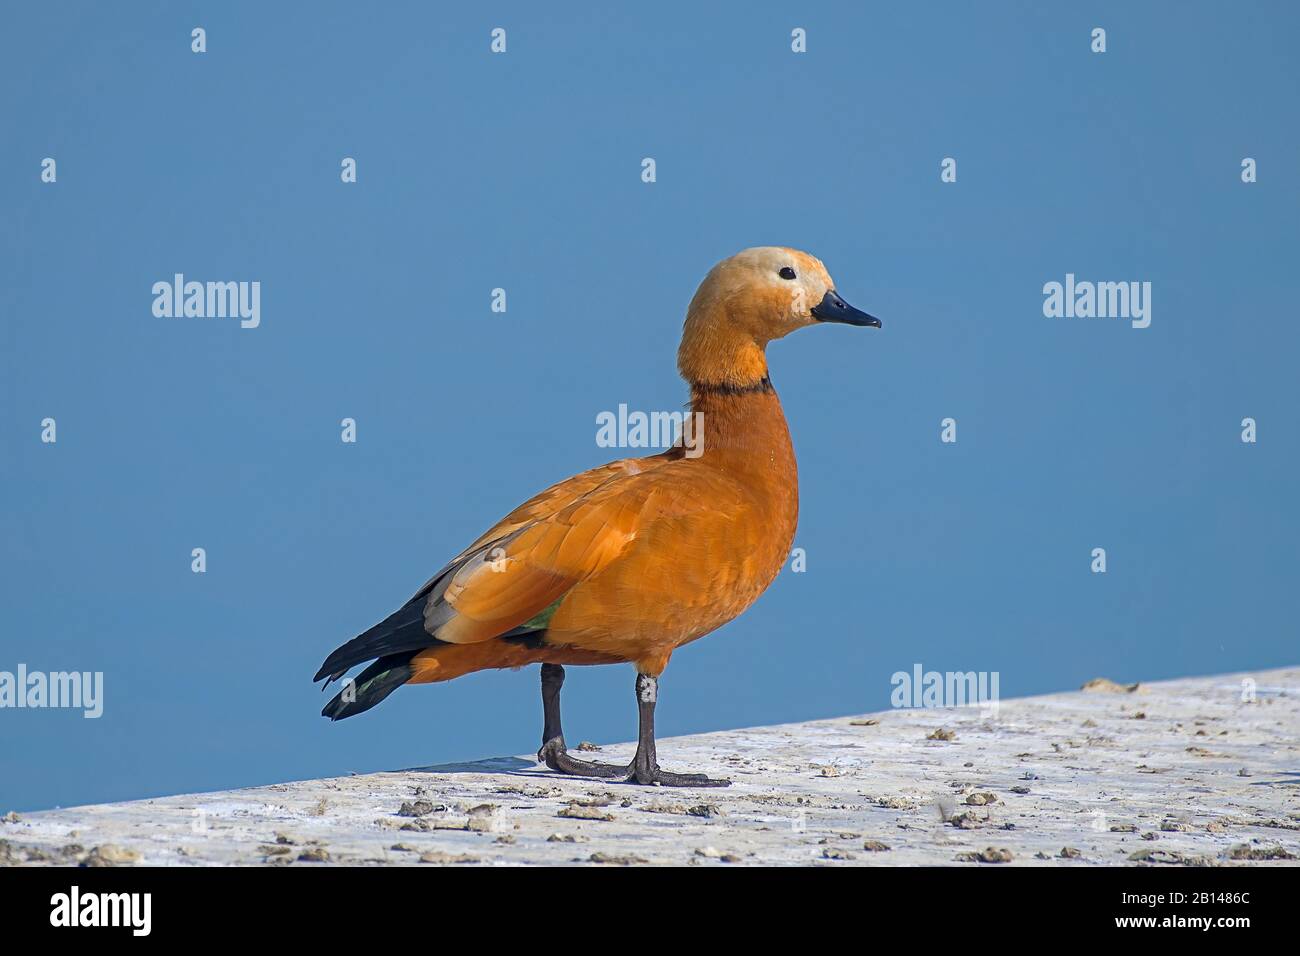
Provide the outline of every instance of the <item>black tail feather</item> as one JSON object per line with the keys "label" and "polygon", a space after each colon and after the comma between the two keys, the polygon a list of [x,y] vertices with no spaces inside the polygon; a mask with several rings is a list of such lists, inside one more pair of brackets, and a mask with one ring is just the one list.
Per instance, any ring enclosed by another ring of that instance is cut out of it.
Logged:
{"label": "black tail feather", "polygon": [[415,600],[335,650],[327,657],[314,678],[316,682],[328,677],[330,681],[338,679],[352,666],[373,659],[415,651],[442,643],[428,633],[424,626],[424,600]]}
{"label": "black tail feather", "polygon": [[376,706],[395,690],[410,679],[414,670],[409,663],[418,651],[413,650],[382,657],[344,684],[342,689],[322,710],[321,715],[335,721],[362,713]]}

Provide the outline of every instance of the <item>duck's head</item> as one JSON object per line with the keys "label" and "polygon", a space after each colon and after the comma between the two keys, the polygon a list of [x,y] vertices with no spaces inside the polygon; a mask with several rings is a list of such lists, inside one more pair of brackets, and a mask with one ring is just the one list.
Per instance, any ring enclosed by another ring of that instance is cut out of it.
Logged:
{"label": "duck's head", "polygon": [[765,344],[806,326],[825,323],[880,327],[881,321],[849,305],[835,290],[834,284],[821,261],[807,253],[784,247],[753,247],[718,263],[702,281],[688,309],[677,361],[683,377],[693,385],[747,387],[762,381],[766,376]]}

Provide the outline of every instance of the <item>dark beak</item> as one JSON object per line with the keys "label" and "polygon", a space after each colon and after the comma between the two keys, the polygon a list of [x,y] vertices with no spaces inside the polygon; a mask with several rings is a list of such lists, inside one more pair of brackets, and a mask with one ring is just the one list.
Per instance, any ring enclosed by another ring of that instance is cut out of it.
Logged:
{"label": "dark beak", "polygon": [[880,328],[882,324],[880,320],[849,305],[833,289],[826,292],[821,302],[811,310],[811,314],[819,321]]}

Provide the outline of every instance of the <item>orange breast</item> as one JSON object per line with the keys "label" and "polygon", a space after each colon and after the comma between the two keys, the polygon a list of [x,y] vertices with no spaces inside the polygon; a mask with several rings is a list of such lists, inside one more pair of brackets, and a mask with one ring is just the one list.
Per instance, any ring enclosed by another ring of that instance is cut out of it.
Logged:
{"label": "orange breast", "polygon": [[722,391],[696,393],[692,407],[703,414],[703,454],[696,458],[680,457],[644,478],[653,485],[643,506],[643,520],[630,544],[614,562],[572,587],[550,622],[546,642],[614,655],[635,662],[644,673],[659,674],[675,647],[703,636],[742,613],[772,583],[787,557],[795,532],[798,510],[797,468],[785,420],[777,396],[769,390],[734,393]]}

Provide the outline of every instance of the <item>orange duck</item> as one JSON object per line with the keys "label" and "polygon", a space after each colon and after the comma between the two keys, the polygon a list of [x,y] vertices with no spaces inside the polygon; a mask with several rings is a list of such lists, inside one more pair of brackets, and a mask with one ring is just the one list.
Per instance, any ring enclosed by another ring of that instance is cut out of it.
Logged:
{"label": "orange duck", "polygon": [[[774,580],[789,553],[798,520],[797,466],[785,418],[768,374],[765,346],[797,329],[824,322],[879,327],[880,321],[850,306],[838,295],[824,265],[813,256],[786,247],[749,248],[716,265],[702,282],[687,310],[677,361],[700,426],[691,455],[681,441],[661,455],[618,460],[555,484],[518,507],[443,567],[403,607],[327,656],[315,679],[340,679],[352,666],[372,660],[321,712],[334,721],[369,710],[402,684],[435,683],[476,671],[540,663],[544,726],[538,760],[563,773],[648,784],[702,786],[727,784],[700,774],[669,773],[658,767],[653,725],[659,678],[676,648],[702,637],[741,614]],[[639,724],[638,747],[630,766],[612,766],[570,757],[561,728],[559,701],[565,665],[635,664]]]}

